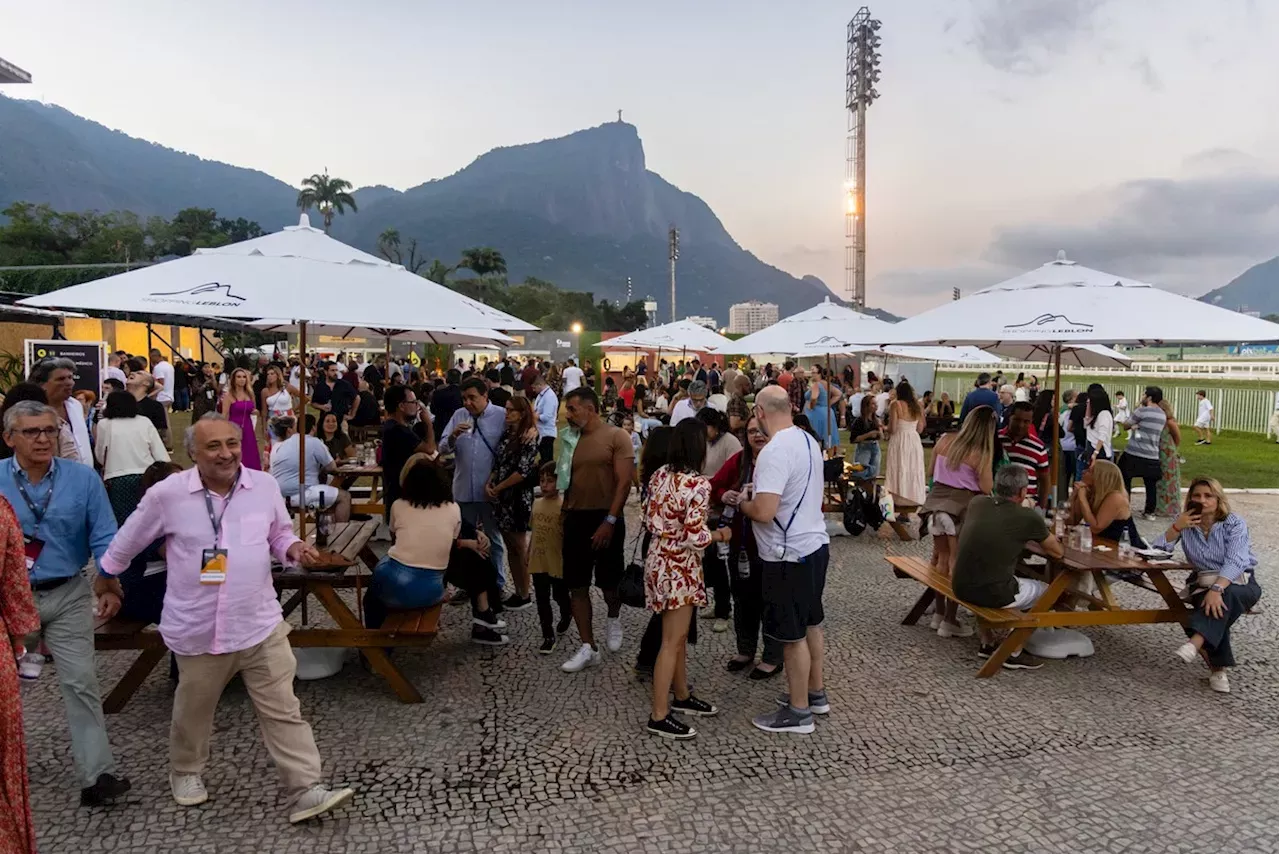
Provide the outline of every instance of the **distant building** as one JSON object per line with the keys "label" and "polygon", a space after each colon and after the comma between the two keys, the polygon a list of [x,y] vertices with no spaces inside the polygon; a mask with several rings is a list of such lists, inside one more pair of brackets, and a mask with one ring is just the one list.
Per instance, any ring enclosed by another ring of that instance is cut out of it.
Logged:
{"label": "distant building", "polygon": [[649,329],[658,325],[657,318],[658,304],[656,300],[651,297],[646,297],[644,304],[644,308],[646,316],[646,324]]}
{"label": "distant building", "polygon": [[714,317],[692,315],[684,318],[688,321],[705,327],[715,332],[718,328]]}
{"label": "distant building", "polygon": [[0,57],[0,84],[11,83],[30,83],[32,79],[30,73],[7,61]]}
{"label": "distant building", "polygon": [[732,305],[729,310],[729,324],[728,329],[729,333],[750,334],[759,331],[778,322],[779,318],[778,308],[776,304],[753,300],[746,302]]}

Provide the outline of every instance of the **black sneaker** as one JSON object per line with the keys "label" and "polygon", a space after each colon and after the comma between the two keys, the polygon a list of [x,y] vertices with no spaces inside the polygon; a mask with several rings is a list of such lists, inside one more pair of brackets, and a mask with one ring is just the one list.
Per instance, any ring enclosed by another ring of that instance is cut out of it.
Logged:
{"label": "black sneaker", "polygon": [[97,779],[94,785],[81,789],[80,806],[93,807],[106,805],[131,790],[131,782],[126,778],[118,778],[109,773],[102,773]]}
{"label": "black sneaker", "polygon": [[662,720],[654,721],[651,717],[648,721],[646,728],[649,733],[664,738],[676,740],[686,740],[694,738],[697,733],[692,727],[677,719],[671,714]]}
{"label": "black sneaker", "polygon": [[497,616],[491,608],[490,610],[482,612],[473,612],[473,625],[499,631],[507,628],[506,622]]}
{"label": "black sneaker", "polygon": [[557,643],[557,638],[553,636],[549,637],[544,637],[539,647],[538,651],[540,654],[547,655],[551,653],[555,650]]}
{"label": "black sneaker", "polygon": [[1043,668],[1043,663],[1034,659],[1027,653],[1021,651],[1015,655],[1012,655],[1003,662],[1002,668],[1012,670],[1031,670]]}
{"label": "black sneaker", "polygon": [[503,601],[502,605],[505,610],[514,611],[522,611],[534,605],[532,599],[513,593]]}
{"label": "black sneaker", "polygon": [[985,660],[991,657],[995,652],[998,647],[994,644],[984,644],[979,646],[977,653],[978,657]]}
{"label": "black sneaker", "polygon": [[509,637],[491,628],[486,627],[482,625],[473,625],[471,633],[471,642],[482,645],[497,646],[507,645],[510,641]]}
{"label": "black sneaker", "polygon": [[557,634],[562,635],[568,632],[573,622],[573,618],[571,613],[566,613],[561,615],[561,617],[555,628]]}
{"label": "black sneaker", "polygon": [[697,716],[713,716],[718,714],[718,708],[712,704],[695,697],[691,693],[685,700],[675,699],[670,705],[671,712]]}

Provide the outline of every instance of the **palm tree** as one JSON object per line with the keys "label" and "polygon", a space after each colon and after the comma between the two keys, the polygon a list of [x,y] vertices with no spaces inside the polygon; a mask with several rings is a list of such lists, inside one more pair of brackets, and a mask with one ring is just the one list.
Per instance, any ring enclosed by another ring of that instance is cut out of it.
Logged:
{"label": "palm tree", "polygon": [[448,285],[450,276],[456,268],[448,265],[436,258],[425,271],[419,274],[429,280],[438,284]]}
{"label": "palm tree", "polygon": [[490,247],[473,247],[462,250],[460,262],[455,267],[470,269],[480,276],[492,273],[505,275],[507,271],[507,264],[501,252]]}
{"label": "palm tree", "polygon": [[379,235],[377,242],[377,248],[380,254],[387,260],[396,263],[400,263],[400,257],[399,248],[401,244],[400,234],[397,229],[388,227]]}
{"label": "palm tree", "polygon": [[335,212],[344,214],[347,208],[354,212],[358,210],[354,198],[350,192],[353,188],[352,183],[344,179],[330,177],[326,170],[323,174],[314,174],[302,181],[302,188],[298,194],[297,203],[301,210],[306,211],[314,207],[322,213],[325,233],[329,233]]}

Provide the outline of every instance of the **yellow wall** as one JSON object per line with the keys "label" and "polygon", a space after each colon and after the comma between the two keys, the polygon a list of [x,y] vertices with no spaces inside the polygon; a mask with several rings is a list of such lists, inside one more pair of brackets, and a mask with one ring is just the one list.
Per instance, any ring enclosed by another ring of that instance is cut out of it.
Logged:
{"label": "yellow wall", "polygon": [[64,322],[63,331],[67,340],[80,341],[102,341],[107,340],[103,330],[103,321],[90,318],[67,318]]}

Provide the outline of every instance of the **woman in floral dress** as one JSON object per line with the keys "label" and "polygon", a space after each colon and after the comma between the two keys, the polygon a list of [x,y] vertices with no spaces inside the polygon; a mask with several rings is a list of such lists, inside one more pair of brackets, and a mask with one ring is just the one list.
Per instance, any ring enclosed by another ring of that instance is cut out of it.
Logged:
{"label": "woman in floral dress", "polygon": [[17,647],[25,635],[40,630],[40,621],[29,585],[25,566],[23,532],[9,503],[0,498],[0,590],[0,617],[5,627],[0,633],[0,854],[35,854],[36,840],[30,808],[26,750],[16,660],[21,653]]}
{"label": "woman in floral dress", "polygon": [[509,610],[522,610],[532,604],[529,565],[528,543],[532,512],[535,475],[539,461],[534,412],[528,399],[513,397],[506,402],[505,430],[497,448],[496,461],[486,491],[490,501],[494,502],[494,517],[505,544],[515,590],[502,605]]}
{"label": "woman in floral dress", "polygon": [[1171,404],[1165,399],[1159,404],[1166,414],[1166,425],[1162,432],[1159,445],[1159,460],[1161,476],[1157,489],[1156,515],[1176,518],[1182,511],[1180,476],[1179,448],[1181,438],[1180,431]]}
{"label": "woman in floral dress", "polygon": [[[686,640],[695,609],[707,603],[702,570],[703,551],[714,542],[728,541],[731,529],[708,530],[711,486],[709,480],[701,474],[706,454],[706,429],[698,419],[686,419],[672,430],[667,462],[653,474],[643,510],[645,528],[653,537],[645,562],[645,591],[647,608],[662,615],[662,644],[654,668],[652,708],[646,731],[670,739],[690,739],[697,733],[671,713],[706,716],[717,714],[716,707],[691,695],[687,682]],[[667,694],[673,690],[675,699],[669,703]]]}

